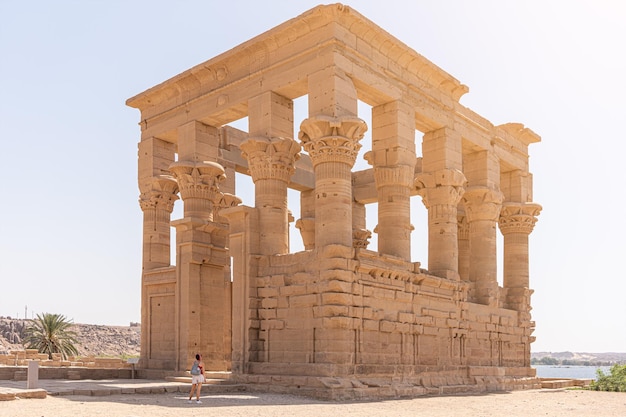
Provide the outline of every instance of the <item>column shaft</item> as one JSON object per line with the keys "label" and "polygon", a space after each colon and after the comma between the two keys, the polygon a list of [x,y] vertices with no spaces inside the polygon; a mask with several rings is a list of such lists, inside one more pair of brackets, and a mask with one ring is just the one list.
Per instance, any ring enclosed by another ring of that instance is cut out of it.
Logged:
{"label": "column shaft", "polygon": [[482,187],[469,187],[465,192],[463,199],[469,225],[469,243],[470,253],[469,280],[475,284],[475,298],[480,303],[488,305],[496,305],[498,300],[497,265],[496,223],[500,210],[503,197],[501,192]]}
{"label": "column shaft", "polygon": [[477,302],[487,305],[496,306],[500,303],[497,276],[497,254],[496,227],[504,196],[500,189],[500,162],[498,157],[493,151],[485,150],[463,156],[464,172],[468,181],[468,185],[463,196],[464,209],[469,225],[469,243],[470,253],[469,280],[474,283],[474,296]]}
{"label": "column shaft", "polygon": [[[175,144],[152,137],[142,140],[138,145],[138,179],[140,194],[139,203],[143,212],[142,259],[141,298],[141,367],[149,367],[151,358],[159,357],[159,354],[167,355],[173,352],[152,352],[150,339],[152,314],[150,300],[150,284],[147,274],[152,269],[171,266],[170,247],[170,217],[177,197],[178,188],[176,182],[167,179],[162,176],[169,174],[168,168],[175,158]],[[171,341],[175,336],[171,335]]]}
{"label": "column shaft", "polygon": [[242,155],[248,160],[248,167],[255,185],[255,206],[259,211],[260,250],[262,254],[285,254],[289,252],[289,219],[287,199],[287,185],[295,170],[294,164],[299,157],[300,145],[293,140],[293,101],[269,90],[250,99],[248,103],[249,113],[249,139],[241,144]]}
{"label": "column shaft", "polygon": [[461,170],[462,166],[462,144],[461,135],[453,130],[446,127],[426,133],[423,138],[422,147],[422,173],[416,176],[415,183],[419,194],[428,210],[428,268],[429,272],[435,275],[451,279],[459,279],[458,267],[459,251],[458,246],[457,205],[463,193],[466,180]]}
{"label": "column shaft", "polygon": [[325,162],[318,164],[315,168],[316,179],[315,222],[315,248],[322,248],[329,244],[337,244],[352,247],[353,242],[352,223],[352,200],[351,177],[351,166],[344,163]]}
{"label": "column shaft", "polygon": [[457,206],[464,191],[465,177],[460,171],[451,169],[444,169],[430,173],[422,173],[416,177],[415,181],[418,192],[422,197],[425,205],[428,210],[428,269],[431,274],[450,279],[459,279]]}
{"label": "column shaft", "polygon": [[526,312],[530,310],[529,290],[529,264],[528,249],[529,235],[532,231],[536,222],[536,216],[541,212],[541,206],[533,203],[504,203],[499,220],[499,226],[504,238],[504,280],[503,285],[506,291],[506,306],[510,308]]}
{"label": "column shaft", "polygon": [[411,257],[411,250],[410,239],[413,228],[410,219],[410,193],[413,186],[414,173],[416,161],[415,152],[415,113],[413,107],[398,100],[381,105],[372,108],[372,151],[367,153],[365,157],[374,168],[378,199],[378,223],[376,230],[378,237],[378,251],[383,254],[388,254],[410,261]]}

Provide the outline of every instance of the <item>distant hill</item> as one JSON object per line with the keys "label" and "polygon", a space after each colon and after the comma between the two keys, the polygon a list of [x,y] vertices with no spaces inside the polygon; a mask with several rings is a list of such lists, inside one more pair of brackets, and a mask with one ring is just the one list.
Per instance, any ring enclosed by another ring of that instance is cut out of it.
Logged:
{"label": "distant hill", "polygon": [[600,353],[578,352],[531,352],[531,363],[536,364],[559,365],[610,365],[618,363],[621,364],[626,364],[626,353],[610,352]]}
{"label": "distant hill", "polygon": [[[140,326],[136,324],[129,326],[113,326],[82,324],[73,324],[72,328],[77,334],[79,356],[108,356],[112,357],[131,356],[140,356]],[[22,343],[24,336],[24,331],[31,320],[15,319],[8,317],[0,317],[0,354],[6,354],[12,350],[24,350]]]}

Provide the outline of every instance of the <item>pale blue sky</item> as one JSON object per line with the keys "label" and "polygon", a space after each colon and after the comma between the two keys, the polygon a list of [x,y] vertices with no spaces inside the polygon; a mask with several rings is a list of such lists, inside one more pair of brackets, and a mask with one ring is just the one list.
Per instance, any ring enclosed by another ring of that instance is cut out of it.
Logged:
{"label": "pale blue sky", "polygon": [[[316,1],[161,1],[99,0],[18,1],[0,0],[0,159],[4,174],[0,187],[0,315],[24,317],[24,311],[62,313],[80,323],[124,325],[140,319],[141,212],[139,208],[136,169],[139,111],[125,106],[126,99],[316,6]],[[622,266],[626,255],[626,225],[618,213],[626,206],[624,162],[626,98],[626,3],[619,1],[485,1],[362,0],[345,2],[471,88],[460,102],[496,124],[519,121],[539,134],[543,141],[530,147],[530,164],[535,180],[534,200],[544,207],[530,240],[533,317],[537,324],[533,351],[626,351],[626,274]],[[414,244],[413,261],[427,262],[424,245]],[[420,229],[420,214],[412,222]]]}

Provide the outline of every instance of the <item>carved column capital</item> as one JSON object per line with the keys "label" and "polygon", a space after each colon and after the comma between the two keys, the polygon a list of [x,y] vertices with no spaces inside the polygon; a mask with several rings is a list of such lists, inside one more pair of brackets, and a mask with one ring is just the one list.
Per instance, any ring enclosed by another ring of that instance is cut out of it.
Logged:
{"label": "carved column capital", "polygon": [[363,138],[364,134],[367,130],[367,124],[362,120],[356,117],[334,117],[323,115],[319,115],[304,120],[300,127],[299,138],[302,142],[304,148],[309,154],[314,166],[320,163],[327,162],[338,162],[353,166],[361,146],[358,141]]}
{"label": "carved column capital", "polygon": [[[399,165],[395,166],[374,166],[375,183],[377,188],[389,186],[394,186],[411,187],[413,183],[414,168],[407,165]],[[369,152],[364,156],[367,160]]]}
{"label": "carved column capital", "polygon": [[178,186],[176,182],[172,177],[165,176],[151,178],[145,182],[140,194],[139,203],[142,211],[149,209],[161,209],[167,211],[168,213],[172,213],[175,201],[180,197],[177,196],[178,190]]}
{"label": "carved column capital", "polygon": [[499,216],[504,198],[502,191],[480,186],[473,186],[466,189],[462,198],[467,218],[469,222],[484,220],[497,222]]}
{"label": "carved column capital", "polygon": [[250,173],[254,182],[264,179],[277,179],[288,182],[295,171],[295,163],[300,157],[301,145],[290,138],[283,138],[251,137],[240,145],[243,157],[247,159]]}
{"label": "carved column capital", "polygon": [[503,235],[510,233],[520,233],[529,234],[533,231],[535,223],[537,222],[537,217],[540,213],[542,208],[539,204],[533,203],[504,203],[501,210],[499,220],[499,227]]}
{"label": "carved column capital", "polygon": [[224,209],[228,208],[235,207],[241,204],[242,202],[241,198],[240,198],[235,195],[228,193],[220,193],[218,197],[215,201],[215,204],[218,209]]}
{"label": "carved column capital", "polygon": [[353,248],[359,248],[366,249],[369,244],[369,240],[372,234],[370,230],[364,229],[353,229]]}
{"label": "carved column capital", "polygon": [[461,171],[454,169],[443,169],[438,171],[421,173],[416,176],[414,184],[417,190],[417,194],[421,196],[426,207],[427,208],[438,205],[447,205],[456,206],[460,200],[464,193],[467,181],[464,175]]}
{"label": "carved column capital", "polygon": [[178,184],[183,201],[189,198],[196,198],[208,200],[213,202],[220,194],[218,184],[226,178],[224,169],[220,164],[213,162],[203,162],[179,161],[171,164],[169,168],[176,180]]}

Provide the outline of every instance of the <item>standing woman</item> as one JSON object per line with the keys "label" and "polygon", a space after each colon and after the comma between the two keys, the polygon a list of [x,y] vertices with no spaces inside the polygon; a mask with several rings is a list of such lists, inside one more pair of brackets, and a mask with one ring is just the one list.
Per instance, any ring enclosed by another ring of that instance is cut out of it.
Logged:
{"label": "standing woman", "polygon": [[188,402],[190,403],[195,389],[196,392],[196,403],[201,404],[200,398],[200,394],[202,385],[205,381],[204,374],[204,363],[200,354],[196,354],[196,359],[193,364],[191,369],[192,379],[192,385],[191,390],[189,396]]}

